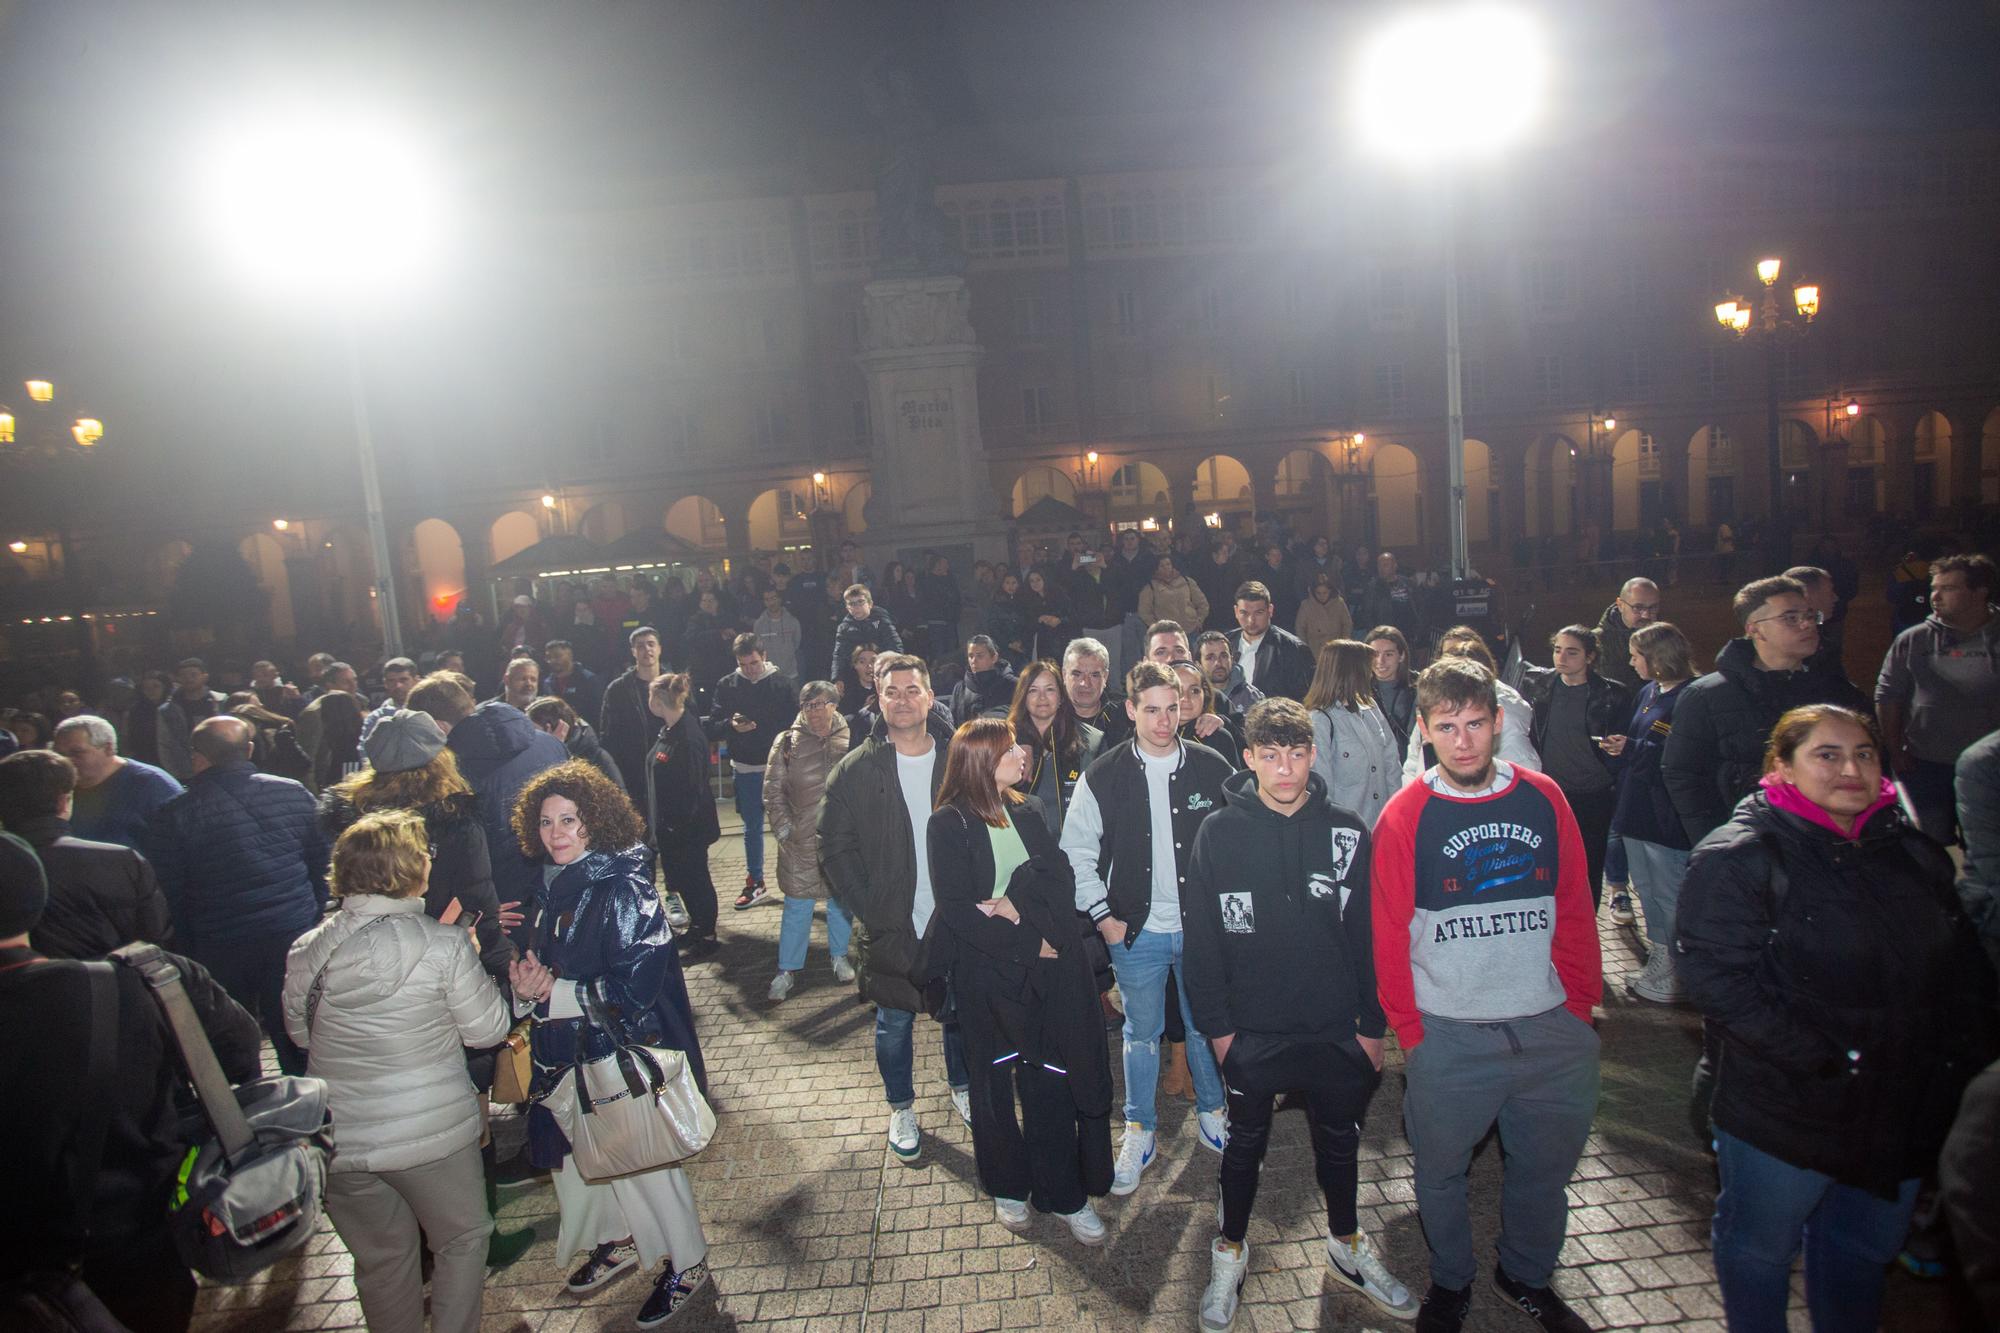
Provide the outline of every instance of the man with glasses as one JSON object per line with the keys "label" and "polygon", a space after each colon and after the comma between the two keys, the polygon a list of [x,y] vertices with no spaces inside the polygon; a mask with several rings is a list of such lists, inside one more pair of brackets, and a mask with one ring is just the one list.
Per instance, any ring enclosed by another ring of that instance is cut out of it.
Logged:
{"label": "man with glasses", "polygon": [[1618,682],[1636,692],[1643,684],[1630,664],[1630,636],[1639,629],[1663,618],[1662,595],[1656,583],[1646,577],[1633,577],[1622,585],[1614,601],[1604,612],[1597,627],[1601,650],[1596,668],[1601,675]]}
{"label": "man with glasses", "polygon": [[1910,797],[1924,832],[1948,844],[1955,840],[1954,767],[1963,751],[2000,726],[2000,616],[1994,612],[1995,564],[1986,555],[1948,555],[1931,565],[1930,616],[1897,636],[1885,658],[1875,688],[1875,700],[1883,726],[1888,758]]}

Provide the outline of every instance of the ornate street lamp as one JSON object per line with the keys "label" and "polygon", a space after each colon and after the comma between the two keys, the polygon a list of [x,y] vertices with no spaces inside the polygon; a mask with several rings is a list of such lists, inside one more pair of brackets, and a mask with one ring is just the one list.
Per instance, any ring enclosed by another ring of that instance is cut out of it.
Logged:
{"label": "ornate street lamp", "polygon": [[1781,339],[1802,337],[1820,312],[1821,292],[1818,283],[1797,279],[1791,286],[1791,309],[1787,311],[1778,294],[1778,281],[1783,269],[1783,259],[1773,256],[1758,260],[1754,270],[1765,292],[1753,311],[1752,302],[1740,296],[1727,296],[1713,307],[1719,326],[1740,339],[1754,332],[1764,344],[1766,363],[1767,473],[1771,526],[1775,533],[1784,529],[1783,478],[1779,392],[1779,347]]}

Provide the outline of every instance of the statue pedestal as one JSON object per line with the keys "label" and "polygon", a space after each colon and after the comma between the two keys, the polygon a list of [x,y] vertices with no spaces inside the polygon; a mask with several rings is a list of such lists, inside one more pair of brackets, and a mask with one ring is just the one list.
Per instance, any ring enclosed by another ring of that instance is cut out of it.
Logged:
{"label": "statue pedestal", "polygon": [[952,558],[956,576],[968,584],[972,559],[1005,559],[1007,526],[994,491],[978,419],[977,368],[983,354],[969,321],[970,294],[963,279],[953,275],[880,278],[864,287],[864,351],[857,359],[868,381],[873,433],[868,528],[860,539],[877,570],[889,559],[911,560],[927,548]]}

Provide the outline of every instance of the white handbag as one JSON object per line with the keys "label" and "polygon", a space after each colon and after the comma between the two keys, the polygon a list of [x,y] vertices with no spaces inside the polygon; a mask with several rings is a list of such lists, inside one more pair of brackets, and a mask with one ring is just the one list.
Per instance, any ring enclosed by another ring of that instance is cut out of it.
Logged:
{"label": "white handbag", "polygon": [[[697,1155],[712,1140],[718,1121],[701,1092],[685,1051],[623,1042],[611,1056],[576,1063],[560,1077],[543,1101],[570,1143],[573,1161],[586,1180],[598,1181],[675,1164]],[[617,1030],[604,1020],[593,995],[583,987],[586,1015],[579,1046],[592,1026],[614,1036]]]}

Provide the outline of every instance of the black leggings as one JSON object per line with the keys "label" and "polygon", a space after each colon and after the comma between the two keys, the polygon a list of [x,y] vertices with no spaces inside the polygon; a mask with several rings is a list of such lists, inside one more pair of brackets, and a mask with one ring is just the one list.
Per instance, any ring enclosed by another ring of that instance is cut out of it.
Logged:
{"label": "black leggings", "polygon": [[693,845],[668,841],[659,848],[661,870],[667,890],[680,896],[690,919],[689,936],[694,939],[711,939],[716,936],[719,908],[716,889],[710,871],[707,844]]}
{"label": "black leggings", "polygon": [[1584,846],[1594,909],[1602,902],[1604,869],[1611,826],[1617,803],[1616,787],[1602,791],[1574,792],[1565,789],[1563,793],[1577,821]]}
{"label": "black leggings", "polygon": [[1246,1233],[1278,1095],[1294,1091],[1304,1093],[1318,1180],[1326,1201],[1329,1237],[1351,1236],[1356,1230],[1359,1122],[1380,1078],[1358,1045],[1303,1041],[1238,1031],[1221,1067],[1227,1091],[1228,1137],[1220,1172],[1223,1238],[1241,1243]]}

